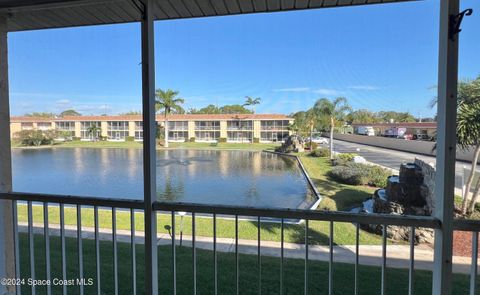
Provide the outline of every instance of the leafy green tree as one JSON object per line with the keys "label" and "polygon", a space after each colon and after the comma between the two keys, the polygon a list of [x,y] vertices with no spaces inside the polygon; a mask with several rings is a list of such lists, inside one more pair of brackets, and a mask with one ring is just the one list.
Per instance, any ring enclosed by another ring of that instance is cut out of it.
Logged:
{"label": "leafy green tree", "polygon": [[254,113],[255,105],[260,104],[261,100],[261,97],[253,98],[249,96],[245,96],[246,100],[243,106],[252,106],[252,113]]}
{"label": "leafy green tree", "polygon": [[54,118],[55,116],[55,114],[54,113],[46,112],[33,112],[31,113],[27,113],[23,116],[30,117],[35,117],[50,118]]}
{"label": "leafy green tree", "polygon": [[377,113],[378,118],[383,122],[389,122],[393,121],[394,122],[400,122],[404,123],[405,122],[416,122],[416,118],[411,114],[408,112],[385,111],[384,111],[381,111]]}
{"label": "leafy green tree", "polygon": [[346,120],[350,123],[358,123],[362,124],[367,123],[376,123],[381,121],[381,120],[377,115],[377,114],[368,110],[364,109],[359,109],[348,114]]}
{"label": "leafy green tree", "polygon": [[59,117],[76,116],[81,116],[81,113],[78,112],[72,109],[71,109],[63,111],[59,115]]}
{"label": "leafy green tree", "polygon": [[189,112],[192,114],[220,114],[221,112],[220,108],[212,104],[211,104],[207,106],[197,110],[198,109],[191,109]]}
{"label": "leafy green tree", "polygon": [[118,114],[121,116],[129,116],[136,115],[140,115],[142,114],[141,111],[128,111],[126,112]]}
{"label": "leafy green tree", "polygon": [[168,148],[168,116],[172,113],[184,113],[184,110],[181,105],[186,101],[182,98],[178,97],[180,91],[176,91],[169,89],[166,90],[158,89],[156,91],[156,100],[155,104],[156,112],[163,110],[164,116],[164,134],[165,138],[164,140],[165,144],[164,147]]}
{"label": "leafy green tree", "polygon": [[330,156],[333,160],[333,137],[334,129],[337,123],[345,121],[346,116],[346,112],[352,111],[350,106],[349,106],[346,97],[339,97],[332,100],[326,98],[322,98],[316,101],[315,105],[313,107],[320,117],[324,117],[328,118],[329,122],[330,136]]}
{"label": "leafy green tree", "polygon": [[36,146],[52,144],[54,140],[57,136],[57,133],[53,130],[46,131],[36,130],[23,130],[21,131],[20,131],[15,134],[15,138],[20,141],[21,144],[25,146]]}
{"label": "leafy green tree", "polygon": [[220,107],[220,113],[223,114],[250,114],[254,113],[250,110],[241,105],[235,104],[231,105],[227,105]]}

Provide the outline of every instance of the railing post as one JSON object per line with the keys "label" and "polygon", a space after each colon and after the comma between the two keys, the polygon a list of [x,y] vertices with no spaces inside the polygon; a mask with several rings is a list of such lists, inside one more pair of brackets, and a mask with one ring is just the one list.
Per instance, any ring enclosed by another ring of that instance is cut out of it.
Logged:
{"label": "railing post", "polygon": [[[8,68],[7,21],[6,16],[0,14],[0,193],[11,192],[12,188],[11,144],[10,137],[10,120],[9,97]],[[4,200],[0,202],[0,278],[14,278],[15,274],[15,256],[14,249],[12,201]],[[0,294],[7,294],[16,292],[14,286],[4,286],[0,284]]]}
{"label": "railing post", "polygon": [[152,0],[142,0],[142,4],[140,8],[142,10],[141,30],[142,58],[142,86],[143,126],[144,130],[143,147],[144,183],[144,201],[145,207],[144,211],[145,221],[145,294],[158,295],[158,286],[157,235],[157,225],[156,214],[153,210],[153,204],[156,199],[156,142],[155,138],[156,132],[155,109],[155,87],[154,38],[153,5]]}
{"label": "railing post", "polygon": [[452,260],[453,224],[456,148],[456,123],[458,68],[458,34],[452,35],[451,22],[453,17],[459,13],[459,0],[440,0],[440,7],[439,55],[438,73],[437,138],[436,174],[435,185],[435,217],[441,221],[441,227],[435,231],[434,268],[432,294],[451,294],[452,288]]}

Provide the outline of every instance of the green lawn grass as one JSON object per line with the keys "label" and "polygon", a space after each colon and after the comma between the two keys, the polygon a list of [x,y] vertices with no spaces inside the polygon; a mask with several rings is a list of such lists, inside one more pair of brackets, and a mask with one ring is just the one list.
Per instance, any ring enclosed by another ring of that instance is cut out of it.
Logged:
{"label": "green lawn grass", "polygon": [[334,211],[344,211],[360,205],[367,198],[371,197],[376,188],[365,186],[358,186],[342,184],[332,179],[328,175],[332,167],[329,158],[312,157],[302,154],[299,157],[313,182],[323,199],[320,204],[319,209],[324,209]]}
{"label": "green lawn grass", "polygon": [[[334,243],[338,245],[350,245],[355,244],[355,228],[353,224],[336,222],[334,225]],[[329,223],[321,221],[310,221],[309,225],[310,239],[310,244],[328,245],[329,241]],[[304,243],[304,224],[285,224],[284,231],[285,242]],[[261,227],[261,232],[262,240],[269,241],[280,241],[280,233],[281,229],[279,223],[266,222],[262,222]],[[231,219],[225,219],[217,217],[217,236],[220,238],[235,238],[235,222]],[[239,238],[253,240],[257,239],[257,221],[239,220]],[[212,218],[196,216],[196,236],[213,237],[213,223]],[[117,211],[117,229],[130,230],[130,212],[124,211]],[[169,228],[171,224],[171,214],[158,214],[158,233],[169,233]],[[367,232],[361,231],[360,238],[360,244],[367,245],[376,245],[381,244],[381,237]],[[99,221],[100,227],[111,229],[112,218],[111,217],[111,211],[106,209],[101,209],[99,212]],[[89,227],[94,227],[94,218],[93,209],[89,208],[82,208],[82,226]],[[65,207],[65,225],[76,225],[76,209],[71,207]],[[59,207],[49,206],[49,222],[53,224],[59,224]],[[37,223],[43,223],[43,208],[40,206],[33,206],[33,220]],[[19,204],[18,211],[18,220],[22,222],[28,222],[27,205]],[[191,218],[187,216],[183,218],[183,233],[187,235],[191,235]],[[136,223],[136,229],[140,231],[144,231],[143,222],[143,213],[138,211],[135,215]],[[177,234],[181,223],[181,217],[176,216]]]}
{"label": "green lawn grass", "polygon": [[[239,254],[239,294],[258,294],[258,271],[257,256]],[[192,266],[192,248],[176,246],[177,270],[177,294],[192,294],[193,283]],[[205,250],[197,250],[197,294],[213,294],[214,282],[213,252]],[[284,294],[304,294],[304,259],[284,259]],[[235,294],[235,257],[233,253],[218,253],[218,282],[219,294]],[[280,258],[262,257],[261,261],[262,273],[261,280],[262,294],[279,294],[280,282]],[[119,294],[132,294],[132,269],[130,244],[118,242],[118,254]],[[309,294],[328,294],[328,262],[308,261],[308,282]],[[161,246],[158,248],[159,260],[158,283],[161,294],[172,294],[173,283],[171,246]],[[354,286],[354,264],[333,263],[333,294],[353,294]],[[114,294],[112,242],[100,242],[101,272],[101,282],[102,294]],[[359,266],[359,294],[380,294],[381,267]],[[408,294],[408,269],[388,269],[386,275],[386,294]],[[94,240],[83,240],[84,278],[91,278],[96,281]],[[67,279],[78,279],[78,267],[76,239],[66,238]],[[35,235],[35,270],[37,279],[45,279],[45,252],[43,236]],[[59,237],[51,237],[51,278],[61,278],[61,262],[60,241]],[[416,270],[414,282],[414,294],[431,294],[432,272]],[[26,279],[30,277],[30,268],[28,250],[28,236],[20,233],[20,263],[21,277]],[[144,245],[137,245],[136,252],[137,290],[138,294],[144,294]],[[453,294],[468,294],[469,276],[456,274],[453,277]],[[96,294],[96,285],[85,287],[85,294]],[[79,294],[78,286],[68,286],[68,294]],[[55,286],[51,289],[53,294],[61,294],[61,287]],[[37,287],[37,294],[45,294],[45,287]],[[29,287],[22,287],[22,294],[30,294]]]}

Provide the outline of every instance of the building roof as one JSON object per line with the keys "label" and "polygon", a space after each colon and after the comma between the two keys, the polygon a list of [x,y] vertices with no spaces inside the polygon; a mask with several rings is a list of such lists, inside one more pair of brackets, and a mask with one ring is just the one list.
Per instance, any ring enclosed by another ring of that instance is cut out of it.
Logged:
{"label": "building roof", "polygon": [[437,128],[437,123],[435,122],[400,122],[396,123],[363,123],[365,124],[359,123],[354,123],[351,125],[355,127],[362,126],[383,127],[395,127],[416,128]]}
{"label": "building roof", "polygon": [[[174,114],[168,116],[168,120],[175,121],[200,120],[204,121],[207,120],[280,120],[291,120],[292,118],[282,114]],[[142,121],[142,115],[131,115],[129,116],[68,116],[60,118],[31,117],[25,116],[11,116],[11,122],[47,122],[78,121]],[[164,120],[164,115],[157,115],[155,120],[160,121]]]}
{"label": "building roof", "polygon": [[[0,0],[0,14],[5,12],[8,16],[7,26],[9,32],[18,31],[53,28],[135,22],[140,21],[140,12],[141,6],[139,0]],[[181,0],[154,0],[154,16],[156,20],[160,20],[201,17],[256,13],[282,11],[331,7],[400,2],[417,0]]]}

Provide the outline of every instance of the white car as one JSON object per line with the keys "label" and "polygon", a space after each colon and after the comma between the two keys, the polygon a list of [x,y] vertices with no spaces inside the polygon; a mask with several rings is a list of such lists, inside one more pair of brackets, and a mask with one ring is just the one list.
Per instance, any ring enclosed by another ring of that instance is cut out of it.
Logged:
{"label": "white car", "polygon": [[[312,142],[319,144],[328,144],[329,142],[330,141],[326,138],[322,137],[313,137],[312,140]],[[310,140],[311,139],[307,139],[306,142],[309,142]]]}

